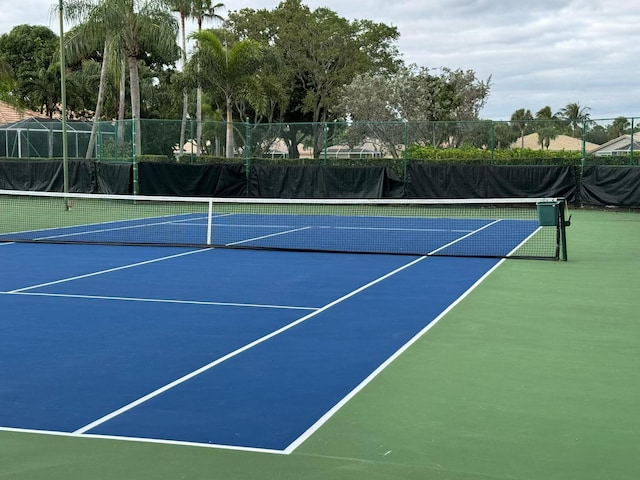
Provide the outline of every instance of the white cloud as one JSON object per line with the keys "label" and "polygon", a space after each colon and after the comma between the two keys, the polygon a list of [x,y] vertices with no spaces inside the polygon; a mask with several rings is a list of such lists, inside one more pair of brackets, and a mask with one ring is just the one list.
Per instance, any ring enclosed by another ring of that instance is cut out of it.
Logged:
{"label": "white cloud", "polygon": [[[493,85],[488,103],[481,114],[484,118],[507,119],[517,108],[528,108],[535,112],[546,105],[557,111],[571,101],[591,108],[592,118],[604,118],[640,116],[640,94],[636,93],[635,48],[640,42],[640,2],[627,2],[623,5],[605,0],[538,0],[534,2],[483,0],[363,0],[355,3],[342,0],[303,0],[311,9],[326,7],[349,19],[364,18],[396,26],[401,34],[398,45],[406,62],[431,68],[448,67],[474,70],[480,79],[492,78]],[[18,6],[11,0],[0,0],[3,13],[0,19],[0,33],[8,32],[13,26],[26,23],[47,26],[57,32],[56,16],[50,16],[57,3],[43,4],[42,0],[22,0]],[[254,8],[274,8],[280,3],[276,0],[241,0],[227,4],[229,9]]]}

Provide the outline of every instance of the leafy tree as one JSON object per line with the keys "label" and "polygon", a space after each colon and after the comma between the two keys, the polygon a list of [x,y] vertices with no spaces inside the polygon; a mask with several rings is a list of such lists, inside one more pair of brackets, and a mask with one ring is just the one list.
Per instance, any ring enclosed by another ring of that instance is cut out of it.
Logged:
{"label": "leafy tree", "polygon": [[517,140],[519,135],[513,129],[509,122],[494,122],[494,147],[497,149],[507,149]]}
{"label": "leafy tree", "polygon": [[446,85],[450,86],[453,93],[452,109],[449,113],[450,119],[461,121],[477,120],[481,109],[485,106],[490,91],[491,83],[491,75],[484,81],[479,80],[473,70],[465,70],[459,69],[453,70],[446,68],[442,68],[440,74]]}
{"label": "leafy tree", "polygon": [[262,45],[250,40],[245,40],[234,43],[231,47],[224,45],[214,33],[209,31],[194,32],[191,37],[197,41],[197,49],[188,65],[189,73],[197,78],[203,87],[212,91],[213,97],[219,92],[224,98],[226,117],[226,156],[231,159],[234,155],[233,112],[234,101],[241,97],[250,95],[252,99],[252,104],[258,108],[264,108],[265,102],[261,94],[255,90],[256,85],[253,81],[254,75],[259,71],[264,57]]}
{"label": "leafy tree", "polygon": [[6,102],[11,99],[11,95],[8,94],[15,86],[15,79],[13,74],[13,70],[10,65],[10,64],[0,57],[0,99]]}
{"label": "leafy tree", "polygon": [[606,128],[600,125],[595,125],[586,133],[585,137],[585,141],[596,144],[601,145],[618,136],[619,135],[612,135],[610,130],[610,126]]}
{"label": "leafy tree", "polygon": [[94,116],[94,108],[96,104],[97,92],[99,89],[99,84],[101,64],[93,59],[82,60],[79,66],[71,68],[69,66],[66,78],[66,92],[68,112],[69,117],[74,119],[83,121],[92,120]]}
{"label": "leafy tree", "polygon": [[[11,93],[16,102],[33,110],[48,113],[59,103],[59,97],[52,100],[48,98],[55,93],[52,88],[55,79],[51,77],[55,72],[48,72],[54,61],[54,57],[58,44],[58,38],[49,28],[42,26],[19,25],[15,27],[8,33],[0,36],[0,57],[4,63],[6,69],[13,72],[15,83],[12,87]],[[44,87],[48,80],[52,84]],[[44,103],[47,98],[48,106]]]}
{"label": "leafy tree", "polygon": [[38,106],[34,108],[51,118],[58,110],[58,104],[61,97],[60,88],[60,78],[58,74],[57,66],[55,64],[45,68],[31,71],[22,69],[18,77],[18,82],[23,93],[22,99],[29,105]]}
{"label": "leafy tree", "polygon": [[356,122],[352,130],[360,131],[362,140],[368,136],[372,136],[381,140],[391,155],[395,157],[399,155],[398,146],[405,143],[403,127],[398,125],[398,121],[408,122],[410,127],[410,139],[426,144],[438,145],[452,140],[456,143],[471,142],[483,144],[490,141],[489,137],[483,142],[478,139],[483,135],[455,121],[466,121],[477,120],[479,110],[484,103],[490,87],[490,79],[486,82],[479,81],[471,71],[441,69],[439,74],[432,74],[429,69],[413,66],[400,68],[396,73],[385,75],[363,74],[358,76],[348,85],[341,90],[340,105],[344,116]]}
{"label": "leafy tree", "polygon": [[[301,138],[301,131],[306,130],[311,136],[310,142],[315,155],[319,155],[324,134],[321,124],[341,119],[341,113],[337,107],[341,85],[349,84],[358,74],[373,71],[394,71],[400,63],[394,43],[398,36],[397,28],[366,21],[348,21],[327,8],[310,9],[299,0],[283,0],[273,11],[244,9],[239,12],[232,12],[226,25],[233,36],[244,39],[252,39],[271,49],[274,58],[263,71],[263,80],[270,77],[272,87],[278,92],[277,101],[268,111],[275,119],[290,125],[285,138],[289,146],[290,158],[298,157],[297,145]],[[305,129],[300,122],[314,122],[314,126]]]}

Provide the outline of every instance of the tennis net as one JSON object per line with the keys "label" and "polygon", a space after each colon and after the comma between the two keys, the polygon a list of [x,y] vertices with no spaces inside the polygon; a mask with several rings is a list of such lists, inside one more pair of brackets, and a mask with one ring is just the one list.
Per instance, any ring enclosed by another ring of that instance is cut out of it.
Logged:
{"label": "tennis net", "polygon": [[566,261],[565,202],[562,198],[538,199],[340,199],[194,198],[60,193],[0,190],[0,242],[30,242],[247,248],[356,253],[562,259]]}

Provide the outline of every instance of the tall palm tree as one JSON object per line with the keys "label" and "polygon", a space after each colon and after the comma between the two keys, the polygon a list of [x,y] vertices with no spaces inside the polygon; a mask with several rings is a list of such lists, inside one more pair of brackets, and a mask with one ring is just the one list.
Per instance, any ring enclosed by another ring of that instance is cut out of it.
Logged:
{"label": "tall palm tree", "polygon": [[[234,156],[233,108],[234,100],[240,99],[252,83],[251,80],[260,68],[263,60],[263,50],[260,44],[251,40],[245,40],[237,42],[230,47],[223,45],[219,39],[213,32],[207,30],[193,33],[191,37],[197,41],[197,47],[189,66],[190,74],[196,76],[204,88],[209,88],[213,95],[217,94],[221,95],[225,104],[226,116],[226,155],[228,159]],[[260,94],[253,96],[254,104],[258,105]]]}
{"label": "tall palm tree", "polygon": [[583,129],[585,129],[590,120],[589,107],[581,107],[578,102],[568,104],[558,112],[558,116],[566,122],[571,129],[572,133],[572,136],[577,137],[581,136]]}
{"label": "tall palm tree", "polygon": [[[193,0],[192,16],[197,20],[197,31],[201,33],[203,22],[207,19],[215,21],[222,21],[225,19],[216,13],[216,12],[224,8],[224,3],[219,3],[212,5],[212,0]],[[202,146],[202,87],[198,81],[196,97],[196,109],[197,125],[196,140],[197,156],[201,155],[202,151],[201,144]]]}
{"label": "tall palm tree", "polygon": [[513,128],[517,129],[520,133],[521,144],[521,148],[524,148],[524,138],[526,130],[533,117],[530,110],[522,108],[515,111],[512,115],[510,121]]}
{"label": "tall palm tree", "polygon": [[536,112],[535,116],[536,122],[535,127],[538,134],[538,143],[541,147],[548,150],[551,141],[557,137],[558,133],[557,127],[558,123],[557,115],[553,114],[550,106],[546,106]]}
{"label": "tall palm tree", "polygon": [[[140,117],[140,86],[138,70],[138,61],[149,49],[164,52],[173,51],[178,30],[178,26],[163,0],[70,0],[66,7],[68,19],[89,23],[90,27],[86,27],[87,33],[103,37],[107,51],[106,60],[103,49],[103,62],[109,63],[109,49],[117,46],[125,58],[129,73],[131,110],[135,129],[137,133],[134,146],[136,155],[141,153]],[[101,73],[101,84],[104,89],[106,75]],[[105,70],[109,66],[102,65]]]}
{"label": "tall palm tree", "polygon": [[613,121],[609,127],[609,131],[612,138],[616,138],[621,136],[626,133],[630,126],[629,120],[625,117],[616,117]]}
{"label": "tall palm tree", "polygon": [[130,97],[133,121],[134,127],[137,133],[135,141],[135,151],[137,155],[141,154],[140,113],[140,84],[138,68],[138,62],[145,52],[152,49],[165,52],[171,52],[175,47],[175,40],[178,34],[178,25],[171,13],[165,9],[165,3],[161,0],[106,0],[121,2],[125,8],[121,9],[123,24],[123,38],[129,73]]}
{"label": "tall palm tree", "polygon": [[103,39],[102,58],[97,97],[93,118],[93,124],[85,158],[92,158],[95,145],[98,125],[101,118],[109,64],[112,60],[111,51],[120,49],[119,40],[117,33],[120,26],[118,18],[111,9],[116,6],[115,3],[105,2],[88,2],[84,0],[69,0],[64,7],[65,16],[68,20],[81,23],[66,36],[66,57],[71,61],[80,59],[91,52],[95,42],[99,39]]}
{"label": "tall palm tree", "polygon": [[[174,12],[178,12],[180,19],[180,26],[182,62],[183,66],[187,63],[186,30],[186,19],[191,16],[194,5],[194,0],[167,0],[168,4]],[[189,101],[188,103],[188,89],[185,83],[183,87],[183,108],[179,147],[179,153],[182,154],[184,150]]]}

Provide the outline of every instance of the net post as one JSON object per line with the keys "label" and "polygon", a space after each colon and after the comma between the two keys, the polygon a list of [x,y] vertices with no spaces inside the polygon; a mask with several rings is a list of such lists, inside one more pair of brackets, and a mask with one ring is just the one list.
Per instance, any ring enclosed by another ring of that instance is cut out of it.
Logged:
{"label": "net post", "polygon": [[206,243],[207,245],[211,245],[212,241],[212,227],[213,205],[213,199],[210,198],[208,202],[207,228],[207,238]]}
{"label": "net post", "polygon": [[566,206],[566,199],[560,199],[559,208],[559,224],[560,250],[560,260],[564,261],[568,260],[567,248],[566,231],[566,227],[570,225],[570,221],[565,218]]}

